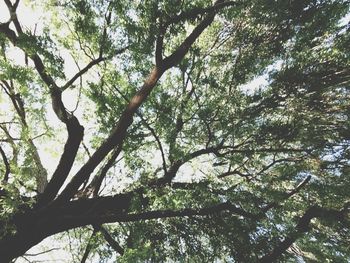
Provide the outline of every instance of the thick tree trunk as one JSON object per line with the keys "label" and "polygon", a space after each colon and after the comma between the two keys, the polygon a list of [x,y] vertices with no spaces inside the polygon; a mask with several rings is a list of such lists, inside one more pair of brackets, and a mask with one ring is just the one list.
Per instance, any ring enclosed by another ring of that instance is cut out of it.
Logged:
{"label": "thick tree trunk", "polygon": [[25,234],[17,234],[14,236],[7,238],[4,239],[0,241],[0,262],[7,263],[20,256],[24,255],[24,253],[32,247],[37,244],[42,240],[45,238],[38,235],[32,231]]}
{"label": "thick tree trunk", "polygon": [[79,226],[80,225],[75,225],[69,224],[69,221],[65,220],[59,214],[55,212],[47,213],[33,213],[33,211],[30,211],[25,214],[19,216],[13,220],[16,231],[12,234],[8,234],[0,240],[0,263],[10,262],[14,259],[25,254],[25,252],[42,241],[45,238],[57,233]]}
{"label": "thick tree trunk", "polygon": [[129,209],[131,194],[121,194],[107,197],[98,197],[91,199],[83,199],[71,201],[61,206],[56,206],[50,205],[44,208],[38,208],[28,209],[21,213],[14,216],[12,220],[8,223],[8,227],[14,227],[15,231],[12,235],[9,229],[7,231],[6,226],[0,226],[0,230],[2,227],[4,231],[9,233],[0,239],[0,263],[10,262],[11,260],[24,254],[29,249],[40,242],[45,238],[50,236],[67,230],[92,224],[101,224],[108,221],[105,216],[114,214],[117,217],[123,218],[127,215],[126,211]]}
{"label": "thick tree trunk", "polygon": [[[34,220],[34,217],[30,217],[23,215],[18,218],[19,223],[15,223],[16,231],[13,235],[9,234],[4,237],[0,240],[0,262],[6,263],[24,254],[28,250],[32,247],[40,242],[46,237],[48,236],[42,224],[42,220]],[[44,227],[47,228],[47,226]]]}

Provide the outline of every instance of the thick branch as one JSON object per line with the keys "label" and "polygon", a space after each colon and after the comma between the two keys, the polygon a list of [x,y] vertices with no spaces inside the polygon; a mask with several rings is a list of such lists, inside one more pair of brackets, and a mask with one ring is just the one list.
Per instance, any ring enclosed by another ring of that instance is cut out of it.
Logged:
{"label": "thick branch", "polygon": [[5,22],[7,23],[0,23],[0,32],[4,34],[12,43],[16,43],[17,39],[16,33],[12,30],[9,27],[10,22]]}
{"label": "thick branch", "polygon": [[[62,101],[62,92],[53,79],[47,72],[48,72],[38,54],[29,52],[28,53],[26,48],[20,46],[30,57],[33,61],[36,69],[42,79],[49,88],[52,100],[52,106],[54,111],[59,119],[66,124],[68,132],[68,137],[64,152],[61,157],[60,162],[52,178],[53,180],[49,189],[45,195],[50,200],[56,195],[59,189],[68,175],[73,163],[81,140],[83,135],[83,129],[80,125],[78,119],[70,113],[68,113]],[[0,24],[0,32],[4,33],[14,45],[17,45],[17,35],[9,28],[9,24]],[[19,31],[20,34],[25,34],[21,31]]]}
{"label": "thick branch", "polygon": [[4,1],[7,6],[10,13],[10,21],[13,21],[14,24],[16,29],[19,34],[23,33],[22,29],[17,17],[16,10],[18,6],[19,2],[19,0],[16,0],[15,4],[12,5],[11,1],[9,0],[4,0]]}
{"label": "thick branch", "polygon": [[228,202],[222,203],[210,207],[195,209],[187,208],[179,210],[163,210],[149,211],[141,213],[134,214],[130,214],[120,211],[115,213],[110,209],[107,213],[103,213],[103,211],[98,210],[98,213],[91,213],[83,215],[80,213],[74,213],[77,215],[68,215],[60,217],[60,221],[67,227],[72,228],[90,224],[97,225],[105,223],[120,222],[131,222],[135,221],[157,219],[175,217],[207,216],[208,215],[217,214],[222,212],[227,211],[238,216],[242,216],[246,218],[256,219],[256,216],[237,207]]}
{"label": "thick branch", "polygon": [[133,116],[137,110],[150,93],[160,77],[161,73],[158,68],[154,68],[142,87],[133,98],[122,114],[117,125],[110,135],[95,152],[87,162],[81,168],[73,178],[57,199],[57,203],[62,202],[68,201],[77,191],[79,187],[90,175],[94,170],[99,163],[103,160],[110,151],[119,145],[124,141],[128,127],[132,124],[133,120]]}
{"label": "thick branch", "polygon": [[155,66],[141,88],[131,100],[122,114],[117,125],[110,135],[72,179],[71,181],[56,200],[56,203],[60,203],[68,201],[77,191],[80,185],[87,179],[97,166],[106,156],[110,151],[119,145],[122,144],[126,135],[128,127],[132,124],[134,115],[143,102],[145,101],[157,83],[159,79],[166,70],[174,66],[180,62],[186,54],[190,47],[205,29],[210,25],[214,18],[215,14],[211,14],[200,23],[184,41],[175,52],[163,61],[160,66]]}
{"label": "thick branch", "polygon": [[182,43],[172,54],[164,59],[161,64],[164,71],[178,64],[186,54],[190,48],[197,39],[201,34],[213,21],[215,16],[215,12],[213,12],[206,17],[192,32]]}
{"label": "thick branch", "polygon": [[[27,48],[18,43],[18,39],[15,32],[9,28],[10,22],[0,24],[0,32],[4,33],[7,38],[11,41],[13,45],[18,46],[31,58],[34,63],[36,69],[44,83],[49,87],[52,100],[52,105],[53,109],[57,116],[62,122],[66,123],[68,118],[70,117],[63,104],[62,99],[62,92],[57,85],[51,76],[46,72],[48,72],[45,67],[41,59],[38,54],[34,53],[28,52]],[[19,33],[23,35],[24,34],[20,29]]]}
{"label": "thick branch", "polygon": [[258,262],[263,263],[271,263],[276,261],[281,255],[285,253],[288,248],[300,237],[305,233],[309,231],[310,223],[313,218],[325,219],[329,219],[333,221],[340,222],[346,222],[346,213],[347,213],[346,209],[338,211],[339,210],[320,208],[322,207],[314,206],[309,208],[299,220],[297,224],[294,232],[293,232],[282,241],[269,253],[261,258]]}
{"label": "thick branch", "polygon": [[68,138],[64,148],[64,151],[61,157],[58,165],[54,173],[43,194],[39,198],[39,205],[48,203],[53,200],[66,179],[69,173],[74,161],[79,148],[79,146],[83,137],[84,130],[77,120],[73,119],[74,115],[73,118],[69,119],[67,124],[68,134]]}
{"label": "thick branch", "polygon": [[167,28],[163,27],[162,22],[160,22],[160,27],[158,36],[156,42],[156,52],[155,50],[156,64],[158,66],[160,66],[163,60],[163,47],[164,37],[166,29]]}

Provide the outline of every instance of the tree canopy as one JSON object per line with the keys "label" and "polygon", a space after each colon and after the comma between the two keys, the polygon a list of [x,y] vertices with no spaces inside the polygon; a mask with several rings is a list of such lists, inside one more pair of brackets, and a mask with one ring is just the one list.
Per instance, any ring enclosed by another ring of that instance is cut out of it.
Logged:
{"label": "tree canopy", "polygon": [[[56,0],[34,1],[4,0],[0,7],[0,110],[0,262],[31,258],[27,251],[50,236],[69,248],[70,262],[112,262],[276,262],[350,262],[350,88],[350,44],[349,1],[343,0],[191,0],[143,0],[127,1],[105,0]],[[41,18],[34,24],[30,24],[21,10],[30,9]]]}

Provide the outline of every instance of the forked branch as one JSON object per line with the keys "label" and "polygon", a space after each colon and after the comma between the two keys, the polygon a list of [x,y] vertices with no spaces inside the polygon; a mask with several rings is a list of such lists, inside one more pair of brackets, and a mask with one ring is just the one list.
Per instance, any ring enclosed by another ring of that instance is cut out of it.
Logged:
{"label": "forked branch", "polygon": [[201,34],[212,22],[215,16],[215,11],[206,17],[190,34],[174,52],[173,54],[163,60],[161,64],[154,67],[141,88],[134,96],[126,107],[119,120],[117,125],[109,136],[82,167],[72,179],[56,200],[56,204],[66,202],[74,196],[78,189],[94,170],[97,166],[107,155],[111,150],[122,144],[127,134],[127,130],[133,122],[133,118],[136,112],[141,105],[147,98],[165,71],[179,63],[187,53],[189,49]]}

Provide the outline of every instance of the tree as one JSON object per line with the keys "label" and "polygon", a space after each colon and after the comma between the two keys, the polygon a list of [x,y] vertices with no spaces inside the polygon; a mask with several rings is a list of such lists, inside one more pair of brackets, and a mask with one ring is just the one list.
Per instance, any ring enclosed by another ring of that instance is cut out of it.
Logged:
{"label": "tree", "polygon": [[[216,1],[143,1],[61,0],[31,1],[33,8],[45,10],[45,14],[35,28],[22,23],[17,11],[25,5],[19,1],[5,0],[9,19],[0,24],[1,59],[0,66],[1,103],[6,110],[1,113],[0,150],[1,156],[0,221],[0,262],[10,262],[49,236],[64,238],[65,231],[77,229],[76,261],[84,262],[98,253],[101,261],[116,256],[120,262],[170,261],[278,262],[349,262],[350,218],[349,171],[350,141],[350,68],[349,1],[284,0]],[[57,157],[57,167],[48,167],[43,160],[45,146]],[[51,107],[60,123],[51,124],[50,115]],[[67,94],[77,101],[75,107],[68,107]],[[22,56],[20,60],[13,58],[13,51]],[[262,84],[257,88],[253,83],[263,79]]]}

